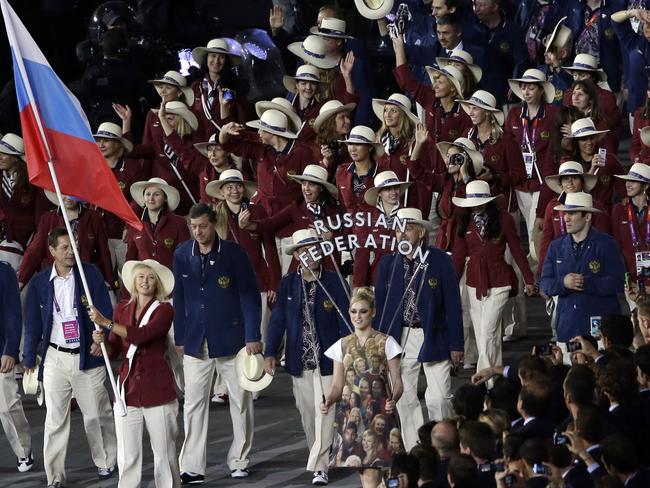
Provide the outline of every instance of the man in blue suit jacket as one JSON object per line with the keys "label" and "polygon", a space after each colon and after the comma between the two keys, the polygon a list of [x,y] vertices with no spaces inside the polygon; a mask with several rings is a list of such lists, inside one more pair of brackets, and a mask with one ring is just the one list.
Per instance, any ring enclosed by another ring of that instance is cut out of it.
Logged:
{"label": "man in blue suit jacket", "polygon": [[[24,366],[28,371],[35,368],[39,342],[43,341],[40,351],[42,361],[38,377],[42,376],[46,408],[43,455],[48,484],[57,488],[65,485],[65,459],[70,427],[70,402],[73,394],[84,417],[84,425],[89,442],[92,457],[101,479],[109,478],[114,471],[116,462],[116,439],[110,399],[104,385],[106,373],[100,347],[92,341],[92,333],[95,329],[86,311],[89,303],[85,293],[66,229],[60,227],[52,230],[48,237],[49,250],[54,259],[54,265],[33,277],[29,284],[25,306]],[[84,264],[83,268],[94,305],[106,317],[112,316],[112,307],[106,285],[98,269],[89,264]]]}
{"label": "man in blue suit jacket", "polygon": [[605,235],[592,228],[593,213],[600,211],[593,207],[591,195],[581,192],[567,195],[565,204],[554,208],[564,213],[567,233],[563,236],[556,238],[551,244],[543,266],[540,287],[549,296],[558,296],[557,311],[557,337],[560,342],[567,342],[577,336],[590,336],[590,317],[621,313],[617,294],[623,292],[625,269],[623,258],[617,243],[610,235]]}
{"label": "man in blue suit jacket", "polygon": [[[447,254],[436,248],[426,246],[425,236],[432,225],[423,219],[420,209],[406,208],[398,210],[397,217],[407,222],[404,232],[397,231],[397,241],[408,241],[415,251],[405,256],[394,253],[383,257],[380,261],[375,291],[378,314],[375,318],[374,328],[394,337],[401,345],[404,350],[401,367],[404,392],[397,406],[402,422],[402,433],[407,452],[418,442],[417,429],[424,421],[417,394],[417,386],[420,368],[424,368],[427,384],[425,399],[430,420],[441,420],[452,416],[450,371],[453,365],[457,365],[462,359],[463,343],[462,313],[458,282],[451,260]],[[423,274],[420,270],[410,287],[406,288],[418,266],[427,264]]]}
{"label": "man in blue suit jacket", "polygon": [[0,408],[0,417],[7,440],[18,459],[17,465],[20,472],[29,471],[33,465],[33,457],[31,451],[31,435],[18,390],[18,385],[14,375],[14,366],[19,360],[19,348],[22,326],[22,318],[20,296],[16,274],[9,263],[0,260]]}
{"label": "man in blue suit jacket", "polygon": [[249,259],[242,247],[236,243],[218,238],[215,228],[216,214],[208,204],[195,204],[190,211],[190,224],[194,238],[179,245],[174,253],[173,270],[175,279],[174,300],[174,338],[179,353],[184,354],[183,361],[185,381],[185,402],[184,413],[185,439],[180,455],[181,480],[185,483],[203,483],[205,474],[207,431],[212,379],[215,371],[223,377],[228,388],[233,429],[233,441],[228,454],[227,461],[233,478],[248,477],[248,456],[253,442],[253,410],[251,393],[240,387],[235,370],[235,355],[244,345],[249,354],[261,353],[261,300],[256,278]]}
{"label": "man in blue suit jacket", "polygon": [[350,304],[345,290],[336,273],[324,269],[321,264],[322,258],[315,260],[308,254],[309,250],[322,241],[313,230],[304,229],[293,232],[293,245],[286,248],[285,252],[300,261],[300,255],[305,256],[306,261],[294,272],[286,274],[281,280],[276,302],[270,319],[265,352],[267,373],[274,374],[277,353],[286,331],[285,360],[285,369],[292,377],[293,391],[310,452],[307,470],[314,472],[313,484],[326,484],[329,461],[329,453],[333,438],[335,414],[335,409],[331,409],[327,415],[320,414],[320,398],[331,389],[333,366],[332,360],[325,356],[324,352],[339,339],[350,334],[346,320],[339,315],[336,307],[346,314]]}

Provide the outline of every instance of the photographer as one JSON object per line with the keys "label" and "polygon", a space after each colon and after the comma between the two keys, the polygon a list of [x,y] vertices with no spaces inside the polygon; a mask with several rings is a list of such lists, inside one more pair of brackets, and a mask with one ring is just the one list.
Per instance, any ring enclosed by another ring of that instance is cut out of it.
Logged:
{"label": "photographer", "polygon": [[520,454],[525,468],[524,477],[526,480],[525,488],[546,488],[549,482],[549,478],[551,471],[547,464],[549,461],[549,455],[546,441],[534,438],[530,439],[523,443],[520,449]]}
{"label": "photographer", "polygon": [[479,481],[479,486],[486,488],[495,487],[496,484],[494,476],[495,465],[491,462],[494,459],[496,447],[496,440],[495,435],[492,429],[487,423],[476,421],[466,421],[460,425],[459,429],[460,445],[461,454],[468,454],[475,460],[477,467],[477,474]]}

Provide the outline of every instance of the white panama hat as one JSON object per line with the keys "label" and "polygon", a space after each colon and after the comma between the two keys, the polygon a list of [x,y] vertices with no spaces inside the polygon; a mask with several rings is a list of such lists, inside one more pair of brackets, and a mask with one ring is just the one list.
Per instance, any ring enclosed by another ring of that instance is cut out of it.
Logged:
{"label": "white panama hat", "polygon": [[270,109],[263,112],[262,116],[257,120],[246,122],[246,126],[253,128],[262,130],[287,139],[295,139],[298,137],[296,133],[292,132],[289,127],[289,119],[283,112],[274,109]]}
{"label": "white panama hat", "polygon": [[365,192],[364,197],[365,202],[371,206],[376,206],[378,201],[380,191],[387,188],[398,187],[400,196],[403,195],[407,188],[413,184],[413,182],[406,182],[400,181],[395,172],[391,171],[382,171],[374,176],[374,187],[370,188]]}
{"label": "white panama hat", "polygon": [[290,52],[312,65],[322,69],[330,69],[338,66],[338,59],[334,56],[327,54],[327,47],[323,38],[318,35],[311,35],[301,42],[296,42],[289,44],[288,49]]}
{"label": "white panama hat", "polygon": [[241,57],[237,54],[231,51],[226,40],[221,38],[217,38],[209,41],[206,47],[201,46],[197,47],[192,50],[192,56],[199,65],[203,65],[209,53],[220,54],[231,56],[231,61],[235,61]]}
{"label": "white panama hat", "polygon": [[391,12],[395,0],[355,0],[355,5],[360,15],[368,19],[373,20],[381,19]]}
{"label": "white panama hat", "polygon": [[161,78],[149,80],[148,83],[154,84],[156,91],[160,94],[159,84],[166,84],[174,86],[180,89],[187,105],[192,105],[194,102],[194,93],[191,87],[188,88],[186,78],[176,71],[170,70],[165,73]]}
{"label": "white panama hat", "polygon": [[248,354],[244,346],[237,354],[235,358],[235,369],[239,385],[245,390],[251,392],[256,392],[264,389],[269,386],[273,379],[273,376],[266,373],[264,366],[264,358],[261,353],[253,354]]}
{"label": "white panama hat", "polygon": [[257,184],[250,181],[244,180],[243,175],[238,169],[227,169],[221,173],[218,180],[212,181],[207,184],[205,190],[208,195],[223,201],[225,199],[221,190],[223,186],[229,183],[241,183],[244,187],[244,196],[249,199],[257,192]]}
{"label": "white panama hat", "polygon": [[420,209],[407,207],[408,208],[402,208],[397,210],[397,218],[408,223],[414,223],[422,226],[429,231],[433,230],[433,225],[429,221],[424,219],[422,215],[422,211]]}
{"label": "white panama hat", "polygon": [[573,161],[566,161],[559,166],[558,174],[545,177],[545,182],[550,189],[559,194],[563,192],[561,181],[562,177],[569,176],[580,176],[583,180],[583,191],[588,192],[592,190],[597,183],[598,179],[596,175],[585,173],[583,167],[579,162]]}
{"label": "white panama hat", "polygon": [[554,207],[554,210],[566,212],[579,211],[595,213],[600,213],[599,209],[593,207],[593,199],[590,194],[583,192],[568,193],[565,199],[565,203]]}
{"label": "white panama hat", "polygon": [[172,213],[178,206],[180,202],[180,195],[177,189],[167,183],[163,178],[154,177],[144,181],[139,181],[132,184],[130,188],[130,193],[135,202],[141,207],[145,208],[144,197],[144,192],[148,187],[155,186],[159,187],[167,197],[167,205]]}
{"label": "white panama hat", "polygon": [[552,83],[548,82],[545,74],[541,71],[537,69],[527,69],[520,78],[510,79],[508,81],[510,88],[515,95],[522,100],[524,100],[523,94],[519,84],[522,83],[531,83],[540,85],[542,87],[544,95],[544,99],[546,103],[552,103],[555,98],[555,88]]}
{"label": "white panama hat", "polygon": [[478,90],[473,93],[469,99],[465,100],[460,99],[455,101],[460,103],[464,111],[469,115],[469,106],[474,106],[490,112],[494,115],[497,122],[500,126],[503,126],[505,119],[503,111],[496,107],[496,98],[490,93],[484,90]]}
{"label": "white panama hat", "polygon": [[650,184],[650,168],[647,164],[641,163],[634,163],[630,168],[626,175],[615,175],[615,177],[623,180],[639,182],[645,184]]}
{"label": "white panama hat", "polygon": [[352,103],[344,104],[337,100],[329,100],[322,105],[319,111],[319,115],[315,119],[313,125],[313,129],[317,132],[325,121],[341,112],[350,112],[356,108],[356,103]]}
{"label": "white panama hat", "polygon": [[489,185],[486,181],[478,180],[474,180],[466,184],[466,193],[465,197],[452,197],[452,203],[458,207],[465,208],[475,207],[486,204],[501,197],[502,195],[492,196]]}
{"label": "white panama hat", "polygon": [[470,139],[463,137],[455,139],[453,142],[439,142],[436,146],[443,158],[446,157],[450,147],[456,147],[467,153],[473,165],[474,174],[478,176],[483,168],[484,159],[480,151],[476,150],[476,146]]}
{"label": "white panama hat", "polygon": [[[95,138],[101,138],[117,140],[122,144],[127,154],[133,150],[134,146],[132,142],[127,139],[123,137],[122,130],[120,126],[114,123],[110,122],[104,122],[99,125],[97,130],[93,136]],[[0,140],[0,146],[2,143]],[[0,153],[2,150],[0,147]]]}
{"label": "white panama hat", "polygon": [[421,123],[416,115],[411,111],[412,107],[411,101],[404,95],[399,93],[395,93],[390,95],[388,99],[372,99],[372,107],[375,114],[379,120],[383,122],[383,114],[385,105],[394,105],[401,109],[404,114],[408,116],[411,121],[415,124]]}
{"label": "white panama hat", "polygon": [[173,292],[175,281],[174,276],[171,270],[157,261],[152,259],[146,259],[141,261],[137,260],[128,260],[123,266],[121,274],[122,276],[122,280],[129,293],[133,295],[134,291],[132,289],[134,278],[134,271],[139,266],[146,266],[153,270],[157,276],[158,280],[162,289],[160,294],[167,298]]}
{"label": "white panama hat", "polygon": [[482,75],[482,68],[474,63],[474,60],[471,54],[466,51],[458,49],[459,50],[452,50],[451,54],[447,57],[435,57],[438,67],[443,68],[453,62],[461,63],[469,69],[476,83],[480,82]]}
{"label": "white panama hat", "polygon": [[366,144],[374,147],[376,155],[380,156],[384,154],[384,149],[383,145],[375,141],[375,134],[373,130],[366,126],[360,125],[353,127],[349,135],[346,139],[339,141],[340,142],[348,144]]}
{"label": "white panama hat", "polygon": [[269,101],[264,100],[256,102],[255,106],[256,114],[260,117],[268,110],[272,109],[280,111],[288,118],[294,132],[298,133],[304,123],[293,109],[291,102],[285,98],[280,97],[276,97]]}
{"label": "white panama hat", "polygon": [[328,182],[328,173],[326,169],[319,165],[315,164],[308,164],[303,170],[302,175],[289,175],[288,178],[297,182],[308,181],[322,185],[330,194],[332,197],[336,198],[338,194],[338,188],[333,184]]}
{"label": "white panama hat", "polygon": [[319,35],[323,37],[327,37],[339,39],[352,39],[354,38],[346,33],[346,22],[343,20],[331,17],[326,17],[322,19],[320,26],[313,26],[310,30],[310,34]]}

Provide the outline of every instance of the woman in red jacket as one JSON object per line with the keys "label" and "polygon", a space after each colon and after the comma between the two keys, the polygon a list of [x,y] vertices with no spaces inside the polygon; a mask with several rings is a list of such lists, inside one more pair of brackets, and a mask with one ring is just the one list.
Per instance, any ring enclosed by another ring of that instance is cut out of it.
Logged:
{"label": "woman in red jacket", "polygon": [[487,181],[476,180],[467,184],[465,198],[454,197],[453,202],[456,206],[469,209],[461,216],[452,255],[457,274],[461,278],[467,265],[466,280],[472,322],[474,327],[479,354],[477,370],[502,364],[502,349],[500,327],[502,314],[509,297],[517,294],[518,280],[514,270],[505,260],[506,246],[508,247],[524,278],[526,294],[530,296],[534,291],[534,277],[520,244],[513,217],[497,207],[495,200],[500,196],[492,196]]}
{"label": "woman in red jacket", "polygon": [[229,153],[226,152],[218,141],[218,134],[213,134],[207,142],[198,143],[194,144],[197,151],[207,159],[203,169],[199,175],[200,187],[200,201],[212,204],[215,207],[221,200],[215,197],[209,196],[206,192],[206,187],[210,182],[218,180],[221,174],[228,169],[237,169],[236,164]]}
{"label": "woman in red jacket", "polygon": [[273,236],[259,232],[250,232],[241,228],[238,221],[245,211],[254,219],[264,219],[268,216],[262,206],[250,203],[250,199],[255,193],[258,187],[252,182],[244,180],[242,173],[236,169],[230,169],[225,171],[220,175],[219,180],[209,183],[206,189],[207,194],[219,200],[216,209],[217,217],[216,230],[220,238],[234,241],[243,247],[253,266],[261,294],[261,299],[263,306],[261,330],[263,343],[265,340],[267,327],[270,316],[270,310],[269,306],[275,302],[275,294],[281,276],[277,250]]}
{"label": "woman in red jacket", "polygon": [[[92,320],[109,332],[107,347],[109,355],[113,358],[123,355],[124,359],[119,368],[118,392],[127,409],[127,416],[115,415],[119,480],[120,486],[140,486],[142,474],[142,440],[143,428],[147,429],[154,457],[154,480],[157,487],[181,486],[176,450],[178,404],[174,380],[166,359],[168,332],[171,328],[174,312],[171,304],[163,300],[173,292],[174,278],[171,271],[154,260],[140,261],[128,261],[121,271],[131,299],[121,301],[115,309],[112,320],[103,316],[96,308],[92,307],[89,314]],[[93,339],[97,345],[105,342],[104,331],[93,331]]]}
{"label": "woman in red jacket", "polygon": [[571,106],[577,109],[581,112],[581,118],[588,117],[592,119],[597,129],[610,131],[602,138],[601,144],[611,152],[617,153],[617,143],[613,140],[612,131],[610,127],[611,121],[606,119],[601,109],[601,101],[598,97],[598,93],[597,86],[589,80],[582,80],[573,82],[571,100]]}
{"label": "woman in red jacket", "polygon": [[[648,164],[650,163],[650,151],[648,148],[648,144],[650,141],[646,136],[646,142],[642,141],[641,133],[642,129],[650,126],[650,86],[646,93],[646,100],[644,104],[635,111],[632,129],[632,140],[630,150],[630,159],[632,163],[641,162]],[[645,134],[649,134],[647,130]]]}
{"label": "woman in red jacket", "polygon": [[349,165],[351,161],[345,145],[339,141],[350,133],[352,112],[357,107],[355,103],[344,104],[337,100],[331,100],[324,103],[321,107],[318,115],[314,121],[313,128],[316,134],[316,139],[313,146],[313,150],[315,161],[319,161],[321,165],[327,169],[330,178],[333,178],[337,168],[342,165]]}

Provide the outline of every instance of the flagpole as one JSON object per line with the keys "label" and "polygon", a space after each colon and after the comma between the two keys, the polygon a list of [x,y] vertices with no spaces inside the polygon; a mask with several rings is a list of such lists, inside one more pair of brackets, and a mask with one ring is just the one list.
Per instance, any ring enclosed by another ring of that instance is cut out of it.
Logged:
{"label": "flagpole", "polygon": [[[52,179],[58,202],[71,243],[76,263],[82,282],[84,292],[88,300],[89,306],[93,306],[92,297],[90,293],[80,257],[78,251],[76,242],[63,202],[62,196],[53,163],[53,155],[46,135],[43,126],[30,84],[27,81],[24,85],[26,95],[32,108],[32,112],[40,134],[44,148],[47,153],[48,161],[48,168]],[[100,346],[115,398],[117,412],[122,416],[126,416],[126,410],[124,402],[119,395],[105,344],[103,342]],[[6,29],[11,47],[14,51],[14,59],[23,80],[29,80],[23,61],[19,46],[14,33],[13,24],[11,30],[7,24]],[[5,24],[11,23],[10,18],[7,14],[7,7],[11,8],[5,0],[2,0],[1,4]],[[101,327],[94,323],[95,329],[101,331]]]}

